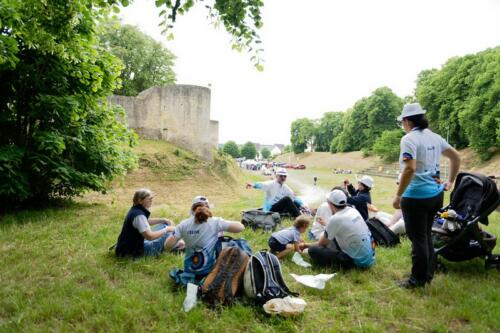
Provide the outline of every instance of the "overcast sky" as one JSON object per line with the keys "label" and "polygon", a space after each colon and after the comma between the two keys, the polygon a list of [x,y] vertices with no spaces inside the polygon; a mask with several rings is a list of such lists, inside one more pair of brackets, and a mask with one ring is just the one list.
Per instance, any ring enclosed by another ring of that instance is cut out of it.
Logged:
{"label": "overcast sky", "polygon": [[247,54],[231,50],[230,37],[222,28],[215,29],[209,22],[203,2],[198,3],[186,15],[178,17],[174,30],[175,39],[169,42],[160,34],[158,13],[153,0],[137,0],[119,14],[123,22],[137,26],[144,32],[160,41],[177,56],[175,70],[179,84],[211,85],[212,93],[211,118],[219,121],[219,135],[221,143],[231,140],[241,143],[248,141],[263,143],[289,143],[291,122],[299,117],[318,118],[327,111],[344,111],[361,98],[368,95],[378,87],[387,86],[402,97],[413,93],[417,74],[422,70],[441,66],[448,58],[473,53],[500,44],[500,0],[319,0],[315,1],[275,0],[264,1],[263,14],[264,25],[259,33],[263,41],[265,72],[256,72]]}

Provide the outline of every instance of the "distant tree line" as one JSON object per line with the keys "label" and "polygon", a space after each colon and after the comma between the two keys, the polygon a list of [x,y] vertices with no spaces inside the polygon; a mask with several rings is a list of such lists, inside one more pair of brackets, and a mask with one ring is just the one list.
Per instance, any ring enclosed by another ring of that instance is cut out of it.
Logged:
{"label": "distant tree line", "polygon": [[291,148],[294,153],[300,153],[309,148],[314,151],[346,152],[361,150],[366,154],[375,153],[388,163],[397,160],[399,153],[399,141],[404,134],[396,120],[401,111],[403,104],[418,101],[426,109],[431,129],[449,140],[451,144],[458,148],[471,147],[485,161],[500,147],[500,46],[471,55],[449,59],[441,69],[425,70],[419,73],[414,96],[400,98],[387,87],[378,88],[370,96],[360,99],[350,108],[344,112],[327,112],[319,119],[300,118],[291,123]]}

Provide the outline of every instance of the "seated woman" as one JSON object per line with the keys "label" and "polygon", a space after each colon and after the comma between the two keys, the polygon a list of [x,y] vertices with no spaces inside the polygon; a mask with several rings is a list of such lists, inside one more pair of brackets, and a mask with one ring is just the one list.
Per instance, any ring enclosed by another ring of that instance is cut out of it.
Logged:
{"label": "seated woman", "polygon": [[[212,269],[216,262],[216,246],[220,232],[226,231],[234,233],[239,233],[246,228],[239,222],[227,221],[219,217],[213,217],[211,212],[204,202],[196,202],[192,207],[193,215],[176,226],[173,235],[168,238],[166,242],[166,248],[172,248],[180,238],[184,239],[186,251],[184,261],[184,271],[182,274],[186,273],[194,276],[198,281],[209,273]],[[171,272],[171,276],[174,278],[173,274],[178,274]]]}
{"label": "seated woman", "polygon": [[[173,222],[164,218],[149,218],[150,214],[148,209],[151,207],[154,195],[149,189],[141,189],[135,192],[133,199],[133,204],[124,220],[123,226],[116,245],[115,251],[116,255],[121,257],[128,256],[136,257],[145,256],[158,255],[164,251],[166,239],[172,234],[175,227]],[[172,247],[179,249],[184,248],[184,243],[181,241],[175,243]],[[151,225],[157,225],[159,230],[151,231]]]}

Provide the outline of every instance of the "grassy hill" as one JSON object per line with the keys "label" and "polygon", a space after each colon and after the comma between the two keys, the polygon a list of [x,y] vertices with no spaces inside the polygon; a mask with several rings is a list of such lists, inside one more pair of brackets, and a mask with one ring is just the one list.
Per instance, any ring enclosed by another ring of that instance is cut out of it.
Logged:
{"label": "grassy hill", "polygon": [[[344,169],[350,169],[356,172],[372,167],[378,166],[384,164],[378,157],[374,156],[364,157],[359,150],[354,152],[332,154],[328,152],[312,152],[299,154],[287,153],[279,156],[275,158],[276,161],[297,164],[305,164],[308,168],[329,169],[337,168]],[[461,170],[472,171],[492,175],[496,175],[500,177],[500,151],[495,154],[491,159],[485,162],[481,162],[475,153],[470,149],[464,149],[459,151],[462,158]]]}
{"label": "grassy hill", "polygon": [[[261,179],[257,173],[241,173],[229,160],[218,159],[211,165],[186,152],[164,142],[142,141],[136,150],[140,158],[140,168],[117,180],[107,194],[91,193],[72,202],[44,209],[13,212],[0,216],[0,332],[125,332],[163,331],[168,332],[321,332],[325,331],[374,332],[456,332],[461,331],[498,332],[500,328],[500,280],[498,271],[485,271],[481,260],[447,265],[449,273],[437,275],[431,287],[415,292],[401,290],[395,286],[394,280],[401,279],[410,267],[410,243],[406,240],[396,249],[377,248],[377,264],[369,270],[340,271],[324,290],[311,289],[294,282],[288,273],[305,274],[330,273],[330,269],[308,269],[296,266],[289,258],[283,262],[284,275],[291,289],[298,292],[308,305],[303,316],[290,319],[266,316],[260,308],[243,302],[231,307],[211,309],[201,303],[187,315],[181,310],[186,291],[176,288],[167,276],[169,269],[182,266],[182,255],[171,254],[137,260],[118,260],[107,250],[116,240],[135,189],[147,186],[157,192],[152,207],[152,217],[168,217],[178,222],[187,217],[192,198],[199,194],[206,194],[214,205],[214,215],[239,220],[241,209],[259,206],[262,201],[262,192],[244,189],[244,181]],[[379,207],[385,210],[390,208],[393,180],[376,178],[377,185],[373,193]],[[245,230],[241,236],[248,239],[254,250],[267,248],[268,233]],[[326,174],[319,179],[320,186],[341,182],[343,176]],[[491,218],[490,232],[500,236],[500,213]],[[293,177],[309,170],[298,170],[291,173]],[[284,221],[284,227],[292,222]],[[353,158],[352,163],[360,162]]]}

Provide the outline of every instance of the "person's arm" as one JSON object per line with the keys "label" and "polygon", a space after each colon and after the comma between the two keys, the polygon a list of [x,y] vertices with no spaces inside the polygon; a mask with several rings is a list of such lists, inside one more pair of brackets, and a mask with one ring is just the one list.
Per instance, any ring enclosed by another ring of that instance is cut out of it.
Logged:
{"label": "person's arm", "polygon": [[368,204],[368,203],[365,198],[364,198],[360,196],[351,196],[347,198],[347,203],[353,205],[355,205]]}
{"label": "person's arm", "polygon": [[329,240],[327,237],[327,235],[325,231],[321,236],[318,242],[316,243],[320,246],[326,246],[328,244]]}
{"label": "person's arm", "polygon": [[142,233],[142,234],[146,240],[154,240],[161,237],[167,233],[175,230],[175,228],[174,226],[170,226],[168,227],[167,227],[157,231],[152,231],[149,229],[143,232]]}
{"label": "person's arm", "polygon": [[350,183],[348,183],[347,186],[347,190],[350,195],[353,196],[357,195],[357,192],[353,185]]}
{"label": "person's arm", "polygon": [[151,218],[147,220],[150,225],[163,224],[165,224],[170,226],[174,226],[175,224],[174,222],[166,218]]}
{"label": "person's arm", "polygon": [[171,250],[177,243],[178,238],[174,235],[171,235],[166,241],[165,246],[167,250]]}
{"label": "person's arm", "polygon": [[404,192],[410,183],[416,171],[416,159],[411,159],[403,162],[404,163],[404,167],[401,174],[401,177],[396,195],[393,201],[393,208],[400,209],[400,204],[402,196]]}
{"label": "person's arm", "polygon": [[226,231],[233,233],[238,233],[242,232],[245,228],[245,227],[242,223],[235,221],[227,221],[228,225]]}
{"label": "person's arm", "polygon": [[453,186],[454,182],[459,171],[461,160],[459,153],[452,147],[450,147],[442,152],[442,154],[450,160],[450,167],[448,180],[445,184],[445,190],[450,190]]}

